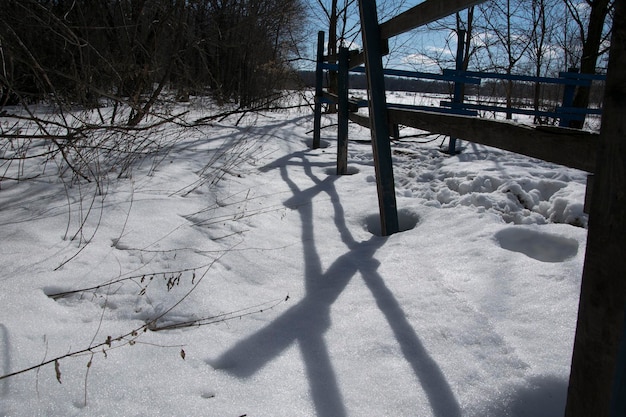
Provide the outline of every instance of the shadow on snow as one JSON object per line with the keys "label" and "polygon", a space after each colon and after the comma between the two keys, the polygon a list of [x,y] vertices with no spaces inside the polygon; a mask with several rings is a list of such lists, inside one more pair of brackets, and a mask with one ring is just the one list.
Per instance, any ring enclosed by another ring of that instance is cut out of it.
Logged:
{"label": "shadow on snow", "polygon": [[[304,253],[306,295],[300,302],[286,311],[269,325],[239,342],[210,364],[217,369],[223,369],[239,377],[251,376],[272,360],[277,357],[293,343],[298,343],[304,362],[317,415],[321,417],[341,417],[347,415],[329,352],[324,340],[324,334],[330,327],[330,309],[354,275],[360,274],[392,330],[406,360],[409,364],[427,396],[435,417],[457,417],[461,415],[458,403],[449,385],[437,364],[429,355],[411,325],[397,300],[377,270],[380,263],[375,257],[376,252],[386,242],[385,238],[373,236],[368,241],[356,242],[345,223],[344,213],[334,183],[341,177],[331,176],[321,180],[313,174],[307,152],[297,152],[266,166],[265,171],[279,166],[282,177],[294,194],[284,205],[298,211],[302,225],[302,241]],[[334,221],[348,250],[324,272],[314,239],[313,200],[319,193],[327,193],[334,207]],[[291,165],[304,170],[313,183],[311,187],[302,191],[289,176],[288,169]]]}

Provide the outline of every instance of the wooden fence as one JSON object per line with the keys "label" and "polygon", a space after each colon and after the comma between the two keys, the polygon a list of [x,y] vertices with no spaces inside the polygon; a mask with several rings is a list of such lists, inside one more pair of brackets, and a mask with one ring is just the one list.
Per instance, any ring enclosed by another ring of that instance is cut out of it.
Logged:
{"label": "wooden fence", "polygon": [[[614,417],[626,415],[626,242],[626,127],[626,75],[626,2],[619,0],[614,2],[613,30],[600,135],[567,128],[522,125],[506,121],[489,120],[432,109],[402,108],[387,105],[382,58],[388,51],[388,39],[480,3],[485,0],[426,0],[407,11],[383,23],[378,23],[376,0],[359,0],[363,52],[353,53],[342,47],[337,57],[323,57],[323,48],[318,48],[318,62],[327,61],[338,64],[338,93],[336,97],[321,91],[322,74],[318,71],[319,88],[316,92],[314,147],[319,146],[321,105],[326,99],[338,103],[339,118],[338,135],[338,173],[345,173],[347,166],[347,128],[349,119],[370,128],[376,174],[382,233],[386,236],[399,231],[390,143],[391,126],[399,124],[495,147],[595,173],[597,184],[591,196],[589,231],[565,417]],[[353,112],[361,103],[349,101],[347,93],[348,71],[364,63],[367,80],[369,117]],[[456,99],[446,107],[457,112],[476,110]],[[458,73],[441,75],[459,77]]]}
{"label": "wooden fence", "polygon": [[[450,136],[449,153],[456,151],[456,138],[499,148],[590,172],[595,170],[597,134],[573,129],[559,129],[552,126],[531,126],[474,117],[480,110],[505,113],[528,114],[559,118],[561,127],[583,114],[598,114],[600,109],[575,109],[570,106],[576,85],[589,85],[593,79],[603,79],[604,77],[564,72],[557,78],[463,71],[458,68],[463,58],[461,41],[457,49],[457,70],[446,70],[441,74],[383,69],[382,56],[388,53],[387,41],[392,37],[481,2],[473,0],[438,1],[428,0],[382,24],[378,24],[375,0],[365,0],[359,2],[364,49],[361,53],[340,48],[338,56],[324,56],[324,32],[319,32],[318,39],[313,148],[320,147],[322,103],[334,103],[338,105],[338,147],[337,174],[347,173],[348,120],[371,129],[381,220],[381,229],[385,236],[398,231],[397,213],[389,137],[398,137],[398,125],[405,125],[438,134]],[[461,92],[464,84],[480,84],[481,79],[496,79],[565,85],[562,104],[553,111],[545,111],[465,103]],[[386,75],[453,82],[455,94],[452,101],[442,101],[440,107],[387,105],[384,79]],[[366,72],[369,100],[356,101],[348,98],[348,72]],[[338,72],[338,94],[332,94],[322,89],[324,69]],[[369,117],[356,113],[359,107],[369,107]]]}

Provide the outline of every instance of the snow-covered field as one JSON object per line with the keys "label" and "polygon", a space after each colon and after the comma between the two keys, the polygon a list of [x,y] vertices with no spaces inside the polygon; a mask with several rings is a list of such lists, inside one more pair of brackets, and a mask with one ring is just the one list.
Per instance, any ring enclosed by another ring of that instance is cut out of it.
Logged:
{"label": "snow-covered field", "polygon": [[[113,173],[98,195],[92,184],[64,185],[50,168],[35,180],[0,183],[0,376],[51,361],[49,365],[0,380],[0,416],[139,416],[294,417],[391,416],[448,417],[561,416],[564,408],[586,238],[584,207],[586,173],[462,141],[463,152],[453,158],[439,151],[443,138],[419,137],[392,144],[397,198],[402,232],[386,238],[379,236],[378,205],[369,131],[350,125],[349,176],[335,176],[336,152],[333,128],[323,129],[323,149],[311,150],[312,114],[308,110],[251,115],[235,127],[238,116],[185,133],[154,171],[147,165],[135,168],[131,178],[115,179]],[[204,110],[196,107],[189,117],[201,117]],[[333,116],[324,116],[325,125],[335,122]],[[176,326],[191,321],[194,327]]]}

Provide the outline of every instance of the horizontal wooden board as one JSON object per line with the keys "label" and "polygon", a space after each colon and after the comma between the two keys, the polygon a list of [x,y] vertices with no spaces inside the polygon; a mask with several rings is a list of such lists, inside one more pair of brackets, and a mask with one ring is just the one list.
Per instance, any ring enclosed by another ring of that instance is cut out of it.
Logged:
{"label": "horizontal wooden board", "polygon": [[418,27],[422,26],[453,14],[458,11],[466,9],[477,4],[481,3],[486,0],[427,0],[414,7],[394,17],[380,25],[380,34],[382,39],[388,39]]}
{"label": "horizontal wooden board", "polygon": [[447,135],[472,142],[494,147],[574,168],[590,172],[595,171],[597,149],[599,134],[573,129],[539,126],[535,127],[507,121],[437,113],[424,111],[397,109],[389,108],[389,122],[412,127],[434,133]]}

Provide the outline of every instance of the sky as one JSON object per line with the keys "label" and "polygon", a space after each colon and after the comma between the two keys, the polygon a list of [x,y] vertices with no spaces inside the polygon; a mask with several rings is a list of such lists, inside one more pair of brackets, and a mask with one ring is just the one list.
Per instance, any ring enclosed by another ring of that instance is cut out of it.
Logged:
{"label": "sky", "polygon": [[[384,65],[389,68],[407,70],[415,70],[433,72],[440,72],[440,68],[437,63],[419,53],[418,49],[422,50],[426,49],[430,52],[439,53],[448,49],[446,39],[450,34],[445,31],[427,31],[417,29],[408,33],[390,39],[390,49],[392,53],[383,59]],[[313,40],[310,47],[307,51],[307,56],[314,61],[316,50],[316,33],[321,30],[326,33],[326,41],[328,41],[328,20],[322,12],[320,12],[321,8],[317,2],[307,2],[310,17],[307,30],[309,34],[307,38]],[[350,28],[346,43],[350,49],[362,49],[361,35],[352,29],[359,26],[358,4],[355,2],[350,5],[346,27]],[[402,12],[420,3],[420,1],[405,1],[394,7],[390,7],[379,1],[379,19],[381,23],[391,18],[396,13]],[[303,68],[314,70],[314,62],[303,62]],[[453,40],[453,49],[457,42]]]}
{"label": "sky", "polygon": [[[384,65],[389,68],[440,73],[443,68],[454,68],[454,58],[456,54],[456,35],[453,30],[456,24],[453,16],[390,39],[390,54],[383,58]],[[568,55],[566,63],[562,45],[566,24],[563,20],[565,6],[561,3],[555,2],[547,7],[548,25],[544,33],[546,46],[543,51],[543,71],[545,76],[554,76],[572,66],[579,66],[581,47],[571,39],[577,39],[580,31],[569,14]],[[505,7],[504,2],[496,2],[492,4],[479,5],[478,11],[482,6],[489,14],[489,23],[485,22],[481,12],[475,12],[473,46],[478,49],[473,53],[470,67],[475,69],[486,68],[500,68],[501,73],[507,65],[505,48],[494,34],[493,26],[498,27],[501,34],[505,33],[504,11]],[[530,32],[532,26],[529,2],[512,2],[512,49],[516,63],[513,72],[528,74],[531,70],[533,62],[528,49]],[[308,37],[311,41],[306,55],[314,61],[316,33],[320,30],[328,31],[328,19],[321,11],[320,2],[309,2]],[[379,22],[383,23],[392,17],[423,2],[420,1],[379,1],[377,3],[379,11]],[[359,26],[358,2],[354,1],[350,3],[346,26],[352,29]],[[349,48],[362,49],[360,33],[350,29],[347,41]],[[589,13],[589,4],[580,0],[575,8],[584,25]],[[600,59],[598,65],[600,72],[606,65],[606,53]],[[300,63],[303,68],[314,70],[313,61]],[[486,43],[493,44],[488,54],[482,48]],[[329,7],[330,1],[323,1],[325,7]],[[461,16],[465,19],[465,12],[461,12]],[[525,52],[520,59],[521,50]]]}

